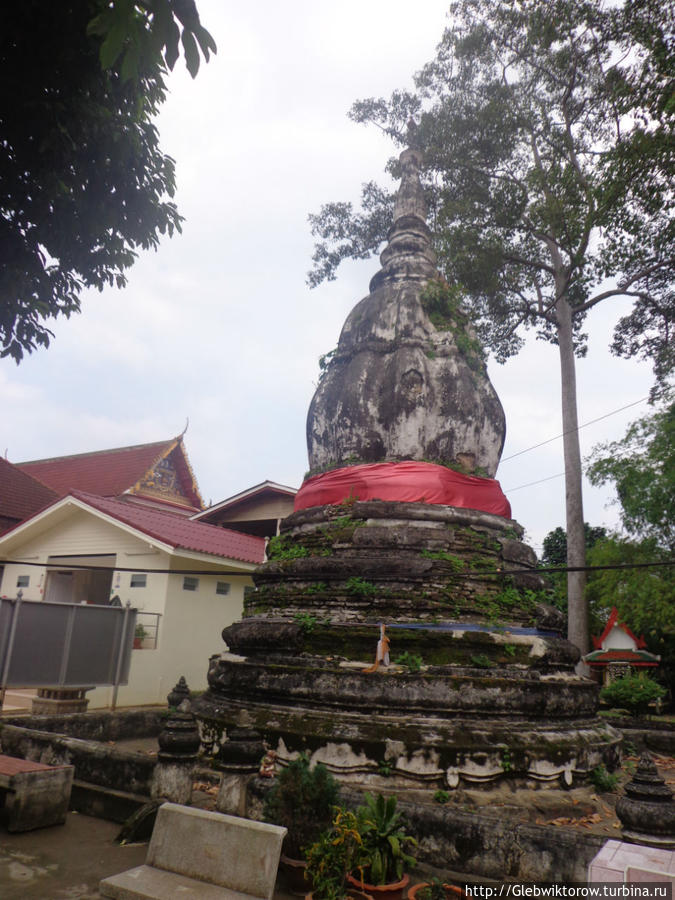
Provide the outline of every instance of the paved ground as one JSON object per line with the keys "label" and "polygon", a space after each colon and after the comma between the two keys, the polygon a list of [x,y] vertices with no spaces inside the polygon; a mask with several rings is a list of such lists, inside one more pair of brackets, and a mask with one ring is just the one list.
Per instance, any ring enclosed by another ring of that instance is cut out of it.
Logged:
{"label": "paved ground", "polygon": [[[113,841],[121,828],[117,824],[70,812],[66,824],[14,835],[0,829],[0,900],[99,900],[98,885],[102,878],[141,864],[146,860],[147,844],[120,846]],[[280,891],[275,893],[275,900],[298,900]]]}
{"label": "paved ground", "polygon": [[138,844],[121,847],[113,842],[120,828],[117,824],[69,812],[66,824],[18,834],[0,831],[0,897],[4,900],[94,900],[99,897],[98,884],[102,878],[143,863],[146,855],[147,844]]}

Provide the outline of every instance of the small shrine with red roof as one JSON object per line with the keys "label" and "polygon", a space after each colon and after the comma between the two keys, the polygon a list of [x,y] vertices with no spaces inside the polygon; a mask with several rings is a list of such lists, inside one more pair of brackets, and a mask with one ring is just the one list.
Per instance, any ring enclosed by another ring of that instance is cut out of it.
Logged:
{"label": "small shrine with red roof", "polygon": [[657,667],[661,657],[646,650],[646,643],[643,636],[637,637],[626,624],[620,621],[617,608],[613,607],[610,616],[600,637],[592,637],[594,649],[583,658],[594,669],[600,672],[603,684],[607,684],[629,673],[633,667]]}

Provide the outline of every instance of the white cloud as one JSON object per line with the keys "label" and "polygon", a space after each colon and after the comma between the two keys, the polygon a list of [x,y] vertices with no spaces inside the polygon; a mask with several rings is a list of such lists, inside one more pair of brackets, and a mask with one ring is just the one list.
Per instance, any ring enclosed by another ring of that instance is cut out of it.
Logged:
{"label": "white cloud", "polygon": [[[318,356],[334,347],[348,310],[365,295],[376,261],[344,265],[337,281],[310,292],[305,283],[312,247],[306,215],[330,200],[358,198],[361,182],[378,177],[393,148],[380,134],[349,122],[345,114],[354,100],[410,84],[411,75],[431,56],[445,26],[446,0],[428,0],[416,11],[401,0],[345,0],[339,5],[298,0],[281,4],[265,0],[247,6],[198,0],[202,21],[216,38],[220,52],[192,81],[179,63],[170,79],[170,95],[158,121],[164,150],[177,159],[178,205],[186,219],[183,235],[164,240],[157,253],[143,253],[129,274],[128,289],[87,294],[81,315],[56,323],[53,346],[26,359],[18,368],[7,359],[0,364],[0,399],[3,403],[4,445],[13,461],[168,438],[181,431],[189,415],[188,449],[203,496],[217,501],[265,478],[298,485],[307,466],[304,434],[306,410],[318,375]],[[561,432],[556,348],[533,341],[519,358],[490,370],[508,416],[506,456]],[[592,314],[590,356],[579,364],[580,419],[585,421],[648,393],[649,367],[611,358],[605,351],[617,310],[608,308]],[[546,532],[564,521],[563,479],[513,493],[514,513],[539,545]],[[557,442],[503,464],[498,475],[504,487],[515,486],[563,471],[561,445]],[[618,436],[639,408],[582,431],[584,453],[599,439]],[[595,524],[616,516],[603,508],[608,493],[586,490],[587,519]]]}

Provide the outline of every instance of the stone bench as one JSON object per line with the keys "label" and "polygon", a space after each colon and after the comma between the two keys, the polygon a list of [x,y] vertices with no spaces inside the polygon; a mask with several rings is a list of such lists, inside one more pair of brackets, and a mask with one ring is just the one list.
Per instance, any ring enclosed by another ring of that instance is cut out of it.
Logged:
{"label": "stone bench", "polygon": [[4,793],[4,806],[3,817],[9,832],[19,832],[64,823],[66,818],[72,787],[74,767],[69,765],[53,766],[0,754],[0,793]]}
{"label": "stone bench", "polygon": [[170,898],[209,900],[272,900],[282,843],[286,828],[166,802],[159,809],[145,864],[102,880],[99,887],[100,895],[117,900],[166,900]]}

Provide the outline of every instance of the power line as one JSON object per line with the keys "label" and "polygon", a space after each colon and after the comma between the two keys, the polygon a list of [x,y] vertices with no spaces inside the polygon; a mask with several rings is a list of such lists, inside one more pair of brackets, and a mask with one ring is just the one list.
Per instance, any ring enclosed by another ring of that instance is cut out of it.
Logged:
{"label": "power line", "polygon": [[254,570],[231,570],[165,569],[150,569],[139,567],[103,566],[80,564],[74,564],[62,562],[38,562],[19,560],[0,560],[0,565],[16,565],[40,567],[67,571],[78,570],[120,572],[155,574],[200,575],[241,576],[251,576]]}
{"label": "power line", "polygon": [[575,429],[569,429],[556,436],[524,449],[508,457],[502,459],[501,463],[511,460],[523,454],[548,444],[565,436],[566,434],[574,432],[605,419],[617,413],[630,408],[648,400],[650,398],[646,397],[621,407],[580,425]]}
{"label": "power line", "polygon": [[[570,567],[547,567],[535,568],[476,570],[466,573],[453,572],[450,577],[460,579],[472,579],[482,577],[497,577],[513,575],[548,573],[585,572],[662,567],[670,567],[675,566],[675,559],[659,561],[592,566]],[[191,575],[250,576],[254,573],[248,571],[232,571],[224,570],[216,573],[212,570],[146,569],[106,566],[93,566],[77,564],[49,563],[18,560],[0,560],[0,565],[11,565],[30,566],[57,569],[78,569],[117,572],[129,572],[133,573]]]}
{"label": "power line", "polygon": [[512,493],[518,490],[558,478],[562,477],[567,473],[563,472],[542,479],[513,488],[508,488],[504,489],[505,492]]}

